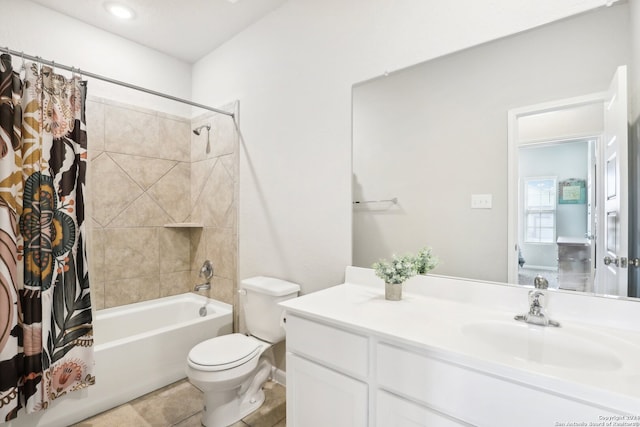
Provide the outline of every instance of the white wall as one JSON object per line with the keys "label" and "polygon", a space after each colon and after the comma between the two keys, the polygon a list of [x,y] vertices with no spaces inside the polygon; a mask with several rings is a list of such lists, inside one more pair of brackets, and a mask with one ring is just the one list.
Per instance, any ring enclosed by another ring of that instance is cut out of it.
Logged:
{"label": "white wall", "polygon": [[[167,93],[177,97],[187,99],[191,99],[191,65],[154,50],[145,47],[109,33],[26,0],[0,0],[0,8],[3,18],[0,27],[0,47],[5,47],[56,62],[157,91]],[[191,109],[174,101],[169,101],[95,80],[89,79],[88,94],[125,102],[183,116],[189,116]],[[21,61],[14,56],[14,66],[19,68]]]}
{"label": "white wall", "polygon": [[240,100],[241,127],[244,137],[241,150],[240,175],[240,278],[258,274],[274,275],[301,283],[306,293],[341,282],[345,265],[351,263],[351,87],[355,83],[463,48],[539,25],[602,5],[604,0],[561,1],[553,0],[498,0],[480,2],[476,0],[429,1],[419,0],[323,0],[291,0],[194,65],[193,92],[195,101],[215,105],[236,99]]}

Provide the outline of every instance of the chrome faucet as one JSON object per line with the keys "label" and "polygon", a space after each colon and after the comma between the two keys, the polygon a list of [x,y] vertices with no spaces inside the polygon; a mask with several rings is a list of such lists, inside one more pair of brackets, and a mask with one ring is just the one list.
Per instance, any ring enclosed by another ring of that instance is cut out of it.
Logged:
{"label": "chrome faucet", "polygon": [[550,319],[543,313],[543,303],[545,296],[544,292],[542,290],[548,289],[548,281],[540,275],[537,275],[533,282],[536,289],[529,292],[529,306],[530,304],[529,312],[524,314],[515,316],[515,320],[522,321],[531,324],[542,326],[550,326],[559,327],[560,325],[558,322]]}
{"label": "chrome faucet", "polygon": [[202,290],[207,290],[211,289],[211,286],[209,282],[208,282],[200,284],[196,285],[195,284],[194,291],[198,292]]}
{"label": "chrome faucet", "polygon": [[[194,291],[198,292],[202,290],[211,290],[211,279],[214,273],[213,263],[209,260],[205,260],[199,272],[199,277],[204,277],[206,281],[203,283],[195,285]],[[207,300],[205,300],[204,304],[199,310],[199,315],[202,317],[206,316],[208,312],[207,309]]]}
{"label": "chrome faucet", "polygon": [[201,268],[199,272],[199,277],[204,277],[206,281],[203,283],[196,285],[193,290],[197,292],[203,290],[207,290],[211,289],[211,278],[213,277],[214,271],[213,265],[210,260],[206,260]]}

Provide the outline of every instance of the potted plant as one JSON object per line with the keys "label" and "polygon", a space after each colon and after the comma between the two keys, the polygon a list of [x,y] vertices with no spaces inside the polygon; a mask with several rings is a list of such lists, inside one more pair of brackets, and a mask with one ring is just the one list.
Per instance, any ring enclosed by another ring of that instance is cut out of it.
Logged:
{"label": "potted plant", "polygon": [[416,257],[409,255],[399,257],[394,254],[391,261],[382,260],[373,264],[376,275],[385,281],[385,299],[395,301],[400,300],[402,295],[402,285],[404,281],[418,274],[416,263]]}
{"label": "potted plant", "polygon": [[437,266],[439,262],[438,258],[433,255],[431,247],[425,247],[419,251],[415,258],[415,262],[416,266],[417,274],[421,275],[425,275]]}
{"label": "potted plant", "polygon": [[410,255],[399,257],[394,254],[391,261],[382,260],[373,264],[376,275],[385,281],[385,299],[395,301],[400,300],[402,295],[402,284],[408,279],[416,275],[425,275],[437,266],[439,261],[432,253],[432,249],[427,246],[418,252],[416,256]]}

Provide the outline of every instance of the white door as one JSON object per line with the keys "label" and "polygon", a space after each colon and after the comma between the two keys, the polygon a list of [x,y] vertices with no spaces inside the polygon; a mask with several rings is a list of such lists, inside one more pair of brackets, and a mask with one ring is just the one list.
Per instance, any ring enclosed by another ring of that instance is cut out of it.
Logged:
{"label": "white door", "polygon": [[600,220],[598,217],[597,189],[598,173],[598,150],[602,143],[601,141],[593,140],[589,142],[588,162],[589,170],[587,181],[587,232],[585,236],[590,242],[590,251],[589,255],[590,263],[590,277],[585,291],[590,292],[594,291],[595,278],[596,252],[597,242],[596,240],[598,223]]}
{"label": "white door", "polygon": [[609,89],[604,111],[604,154],[603,161],[604,167],[602,195],[600,199],[604,201],[604,217],[602,223],[603,239],[598,239],[596,274],[596,292],[610,295],[627,296],[628,278],[627,262],[628,250],[628,201],[627,196],[628,166],[627,151],[628,141],[627,96],[627,73],[626,66],[620,66],[616,72]]}

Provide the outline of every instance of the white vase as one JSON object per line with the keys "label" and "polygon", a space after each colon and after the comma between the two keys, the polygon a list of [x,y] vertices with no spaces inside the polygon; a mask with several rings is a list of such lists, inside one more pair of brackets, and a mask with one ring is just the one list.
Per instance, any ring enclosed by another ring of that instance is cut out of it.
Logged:
{"label": "white vase", "polygon": [[391,283],[385,283],[385,299],[388,300],[393,301],[397,301],[401,300],[402,294],[402,283],[397,284]]}

